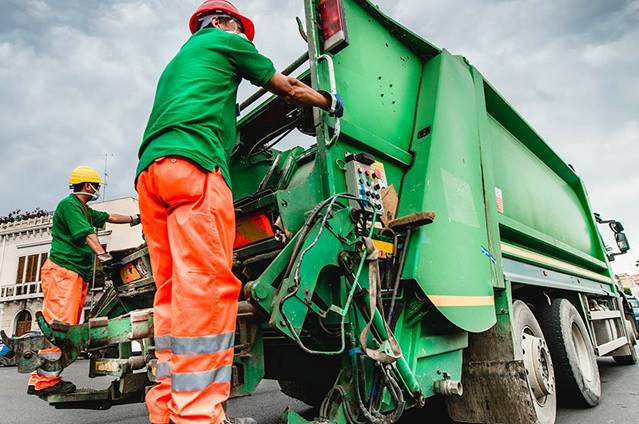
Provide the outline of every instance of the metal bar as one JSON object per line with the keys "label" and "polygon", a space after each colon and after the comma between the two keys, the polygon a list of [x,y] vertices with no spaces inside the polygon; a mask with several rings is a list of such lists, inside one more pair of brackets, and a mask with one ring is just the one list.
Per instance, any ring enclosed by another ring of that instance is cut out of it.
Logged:
{"label": "metal bar", "polygon": [[[296,60],[283,70],[280,72],[284,75],[289,75],[307,61],[309,57],[308,51],[296,59]],[[261,88],[254,93],[241,103],[239,107],[240,111],[244,110],[268,92],[265,88]]]}
{"label": "metal bar", "polygon": [[627,344],[628,341],[626,337],[621,337],[605,343],[596,347],[598,356],[602,356],[615,350]]}
{"label": "metal bar", "polygon": [[547,287],[593,294],[609,296],[615,295],[610,289],[609,285],[584,278],[548,269],[511,259],[507,258],[503,258],[502,262],[503,266],[504,275],[507,280],[517,283],[543,287]]}
{"label": "metal bar", "polygon": [[611,285],[614,285],[611,279],[608,277],[564,261],[557,259],[517,246],[502,242],[501,245],[502,254],[538,263],[570,273]]}
{"label": "metal bar", "polygon": [[593,320],[600,320],[616,318],[621,318],[621,314],[620,311],[590,311],[590,319]]}
{"label": "metal bar", "polygon": [[411,228],[407,228],[405,237],[397,269],[394,283],[393,288],[391,304],[388,311],[388,317],[391,325],[393,329],[394,327],[393,314],[402,274],[403,272],[406,255],[410,241],[412,230],[411,232]]}
{"label": "metal bar", "polygon": [[[396,365],[402,379],[410,393],[414,395],[421,393],[420,385],[415,376],[404,355],[403,355],[397,359]],[[385,341],[389,339],[389,336],[383,319],[379,310],[375,309],[373,324],[374,329],[380,337],[380,339]]]}

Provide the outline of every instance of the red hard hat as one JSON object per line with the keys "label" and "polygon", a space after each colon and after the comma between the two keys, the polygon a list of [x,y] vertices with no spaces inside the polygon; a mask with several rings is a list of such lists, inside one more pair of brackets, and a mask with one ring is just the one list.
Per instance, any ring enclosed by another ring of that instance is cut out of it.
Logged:
{"label": "red hard hat", "polygon": [[222,11],[238,19],[242,24],[244,33],[249,40],[253,41],[255,33],[254,23],[251,20],[239,13],[238,9],[229,1],[225,0],[205,0],[189,19],[189,27],[192,34],[193,34],[199,30],[199,24],[198,20],[201,16],[214,11]]}

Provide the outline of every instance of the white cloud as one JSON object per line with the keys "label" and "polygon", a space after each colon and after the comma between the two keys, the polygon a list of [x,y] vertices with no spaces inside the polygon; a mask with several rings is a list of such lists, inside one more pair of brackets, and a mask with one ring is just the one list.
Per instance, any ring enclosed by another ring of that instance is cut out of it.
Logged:
{"label": "white cloud", "polygon": [[[4,158],[0,173],[0,214],[15,208],[52,207],[65,192],[67,172],[80,162],[102,169],[105,151],[117,155],[111,158],[109,195],[132,195],[132,179],[139,143],[152,102],[155,86],[162,69],[188,37],[187,20],[199,1],[115,0],[88,7],[86,2],[75,0],[5,0],[9,4],[0,16],[0,97],[2,104],[0,143]],[[561,0],[549,3],[532,0],[487,1],[481,0],[382,0],[380,8],[428,40],[455,53],[465,55],[567,162],[572,163],[585,181],[595,210],[624,221],[634,253],[616,261],[619,270],[629,270],[639,248],[639,222],[637,191],[639,180],[639,57],[634,53],[639,45],[639,0]],[[245,0],[237,4],[257,21],[256,45],[282,69],[305,49],[293,18],[303,15],[302,1],[290,0],[272,2]],[[240,91],[243,97],[255,89],[245,84]]]}

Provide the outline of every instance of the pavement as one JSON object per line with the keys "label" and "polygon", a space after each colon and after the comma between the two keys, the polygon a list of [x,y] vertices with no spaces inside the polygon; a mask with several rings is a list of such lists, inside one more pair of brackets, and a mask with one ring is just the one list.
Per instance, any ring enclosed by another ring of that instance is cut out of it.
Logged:
{"label": "pavement", "polygon": [[[37,397],[26,395],[26,383],[28,376],[17,373],[14,367],[6,368],[0,367],[0,424],[137,424],[148,423],[146,408],[143,404],[115,406],[107,411],[75,410],[55,410]],[[559,409],[556,424],[639,424],[639,366],[618,366],[611,359],[605,358],[599,361],[602,384],[602,399],[600,405],[591,409]],[[300,413],[314,414],[310,407],[281,393],[277,381],[264,380],[253,395],[229,401],[228,412],[230,416],[250,416],[256,419],[259,424],[276,424],[279,417],[288,407]],[[97,389],[109,386],[109,378],[88,379],[87,375],[89,362],[82,360],[65,370],[65,377],[79,386]],[[440,418],[437,410],[428,415],[430,424],[440,424],[445,421]]]}

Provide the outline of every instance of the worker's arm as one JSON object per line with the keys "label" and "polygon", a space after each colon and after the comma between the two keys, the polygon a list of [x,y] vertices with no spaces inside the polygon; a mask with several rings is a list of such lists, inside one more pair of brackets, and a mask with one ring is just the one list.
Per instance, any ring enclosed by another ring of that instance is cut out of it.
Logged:
{"label": "worker's arm", "polygon": [[301,81],[293,77],[284,75],[277,71],[264,88],[273,93],[283,98],[286,102],[300,106],[306,106],[319,107],[332,113],[338,116],[342,116],[343,108],[341,98],[333,94],[326,92],[318,92]]}
{"label": "worker's arm", "polygon": [[139,215],[131,216],[127,215],[115,214],[109,214],[109,216],[107,220],[107,222],[117,224],[124,224],[128,223],[132,225],[132,226],[135,225],[139,224],[140,220],[139,219]]}
{"label": "worker's arm", "polygon": [[275,94],[281,97],[289,103],[301,106],[312,106],[319,107],[326,110],[330,107],[331,99],[326,96],[321,94],[307,85],[293,77],[284,75],[279,72],[276,72],[265,88]]}
{"label": "worker's arm", "polygon": [[96,233],[91,233],[85,237],[85,240],[87,244],[95,254],[99,256],[107,253],[101,244]]}
{"label": "worker's arm", "polygon": [[87,235],[85,239],[87,244],[92,250],[96,255],[101,264],[104,271],[109,272],[116,264],[112,257],[102,246],[100,242],[96,233],[92,233]]}

